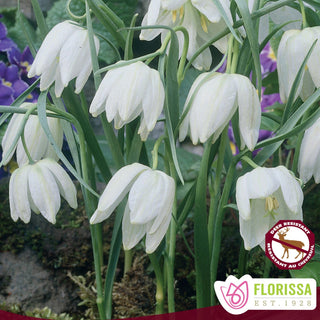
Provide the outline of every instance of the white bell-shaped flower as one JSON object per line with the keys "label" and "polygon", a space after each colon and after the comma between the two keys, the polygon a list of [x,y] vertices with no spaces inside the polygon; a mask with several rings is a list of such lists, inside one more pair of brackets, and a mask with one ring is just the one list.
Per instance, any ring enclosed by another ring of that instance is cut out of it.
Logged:
{"label": "white bell-shaped flower", "polygon": [[138,163],[135,163],[121,168],[112,178],[109,182],[100,198],[97,209],[94,213],[90,220],[92,224],[101,222],[109,217],[114,210],[129,192],[128,201],[125,210],[122,223],[122,236],[124,249],[128,250],[132,248],[146,235],[146,252],[150,253],[154,252],[162,240],[169,226],[171,219],[172,208],[175,195],[175,184],[174,179],[162,172],[157,170],[153,170],[148,167]]}
{"label": "white bell-shaped flower", "polygon": [[[151,0],[148,10],[142,22],[142,26],[159,25],[165,25],[173,28],[180,25],[188,30],[189,38],[189,45],[187,55],[189,60],[201,46],[227,27],[218,9],[212,0],[193,0],[189,1],[185,0],[174,1],[166,0]],[[209,70],[212,60],[210,49],[206,48],[193,62],[193,66],[200,70]],[[145,29],[141,31],[140,39],[150,41],[160,34],[163,41],[168,31],[159,29]],[[212,44],[216,47],[224,54],[227,49],[227,36]],[[230,21],[232,21],[231,13],[229,8],[230,4],[230,0],[219,0],[219,1]],[[180,56],[182,52],[184,38],[181,32],[177,32],[179,42]]]}
{"label": "white bell-shaped flower", "polygon": [[204,144],[214,133],[213,142],[217,139],[232,117],[238,108],[239,110],[239,125],[241,140],[241,149],[245,145],[251,150],[253,150],[258,140],[261,117],[261,108],[259,98],[255,88],[248,78],[239,74],[203,73],[196,79],[191,88],[185,103],[184,110],[191,104],[190,108],[180,127],[179,136],[179,140],[183,141],[189,132],[193,144],[197,144],[199,141]]}
{"label": "white bell-shaped flower", "polygon": [[[35,162],[43,158],[50,158],[58,160],[58,158],[46,135],[41,126],[39,119],[37,115],[30,115],[25,125],[24,132],[24,137],[26,145],[31,157]],[[19,167],[29,162],[21,138],[19,139],[17,145],[9,155],[9,150],[12,145],[18,130],[24,118],[24,114],[15,113],[10,121],[2,141],[3,158],[7,157],[7,160],[2,163],[6,165],[11,159],[15,151],[16,151],[17,162]],[[63,143],[63,132],[60,119],[48,117],[48,126],[57,145],[61,148]],[[20,108],[30,109],[35,105],[31,103],[23,103]]]}
{"label": "white bell-shaped flower", "polygon": [[165,91],[158,71],[151,68],[139,61],[128,65],[113,69],[107,72],[98,89],[90,106],[90,112],[93,116],[97,116],[105,110],[107,119],[110,123],[114,119],[114,125],[116,129],[120,129],[124,125],[130,122],[141,115],[141,120],[138,133],[140,134],[142,140],[146,140],[150,131],[152,131],[163,108],[165,96]]}
{"label": "white bell-shaped flower", "polygon": [[50,222],[54,224],[56,221],[56,215],[60,207],[60,194],[68,203],[72,208],[76,208],[77,204],[76,189],[70,177],[58,163],[51,159],[47,158],[32,164],[27,164],[15,170],[10,178],[9,189],[9,196],[11,217],[15,222],[19,218],[26,223],[30,222],[31,214],[31,210],[36,213],[40,213]]}
{"label": "white bell-shaped flower", "polygon": [[280,220],[302,220],[302,213],[303,193],[300,184],[289,170],[283,166],[279,166],[275,168],[265,168],[259,167],[242,176],[237,180],[236,189],[236,200],[239,212],[240,233],[244,241],[245,249],[250,250],[259,244],[264,250],[264,243],[265,235],[274,224]]}
{"label": "white bell-shaped flower", "polygon": [[[40,76],[40,91],[48,89],[54,81],[55,83],[55,96],[60,97],[64,88],[68,85],[69,81],[76,78],[75,89],[76,94],[80,92],[84,86],[92,70],[92,66],[90,56],[90,49],[88,31],[72,21],[65,21],[58,24],[48,33],[41,46],[28,73],[28,77]],[[97,53],[99,50],[99,41],[97,37],[93,37]]]}
{"label": "white bell-shaped flower", "polygon": [[313,176],[316,183],[320,183],[320,122],[319,118],[311,127],[306,130],[302,141],[300,151],[298,165],[298,169],[300,176],[301,180],[306,184],[311,178]]}
{"label": "white bell-shaped flower", "polygon": [[277,64],[279,81],[280,97],[283,102],[287,102],[293,83],[304,60],[313,43],[317,40],[317,42],[307,62],[305,70],[303,72],[303,76],[298,87],[295,98],[300,96],[302,100],[306,100],[313,92],[315,88],[320,88],[320,27],[311,27],[300,30],[289,30],[284,33],[279,44],[277,56]]}

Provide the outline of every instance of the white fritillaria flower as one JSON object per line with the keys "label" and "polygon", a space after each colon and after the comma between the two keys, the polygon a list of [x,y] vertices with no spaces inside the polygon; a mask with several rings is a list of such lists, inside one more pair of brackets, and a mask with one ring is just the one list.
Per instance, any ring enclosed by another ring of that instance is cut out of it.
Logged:
{"label": "white fritillaria flower", "polygon": [[320,166],[319,162],[320,158],[320,119],[318,119],[311,127],[306,130],[302,141],[300,151],[298,165],[298,169],[300,176],[301,180],[306,183],[310,180],[312,176],[314,176],[315,182],[318,183],[320,182]]}
{"label": "white fritillaria flower", "polygon": [[236,200],[239,212],[240,233],[244,241],[245,247],[248,251],[259,244],[264,250],[264,240],[266,232],[279,220],[302,220],[302,213],[303,193],[300,184],[292,174],[283,166],[279,166],[275,168],[265,168],[259,167],[244,175],[238,179],[236,186]]}
{"label": "white fritillaria flower", "polygon": [[232,117],[239,107],[239,125],[241,140],[241,149],[246,145],[251,150],[253,150],[258,140],[261,117],[261,109],[258,95],[255,88],[247,77],[237,74],[203,73],[196,79],[191,88],[184,107],[184,111],[191,102],[190,108],[180,127],[179,140],[183,141],[189,132],[193,144],[197,144],[199,141],[204,144],[214,133],[213,142],[217,139]]}
{"label": "white fritillaria flower", "polygon": [[122,167],[112,178],[109,182],[100,198],[97,209],[94,213],[90,220],[92,224],[101,222],[109,217],[125,196],[129,192],[128,201],[125,210],[122,225],[122,235],[124,250],[131,250],[146,234],[146,252],[150,253],[154,252],[162,240],[167,230],[171,220],[172,209],[175,193],[175,186],[174,179],[162,172],[157,170],[153,170],[148,167],[138,163]]}
{"label": "white fritillaria flower", "polygon": [[[148,11],[142,22],[142,26],[159,25],[165,25],[173,28],[180,25],[188,30],[189,38],[189,46],[187,56],[189,60],[200,47],[224,29],[226,25],[219,11],[212,0],[181,0],[177,1],[163,0],[151,0]],[[212,60],[210,51],[207,47],[196,59],[193,63],[194,67],[200,70],[209,70]],[[146,29],[141,31],[140,39],[150,41],[160,34],[163,41],[168,31],[159,29]],[[224,54],[227,49],[227,38],[225,37],[212,44],[216,47]],[[230,21],[232,21],[229,5],[230,5],[230,0],[219,0],[219,1]],[[177,32],[179,43],[180,55],[182,51],[184,38],[181,32]]]}
{"label": "white fritillaria flower", "polygon": [[57,162],[51,159],[47,158],[32,164],[27,164],[15,170],[10,178],[9,189],[9,196],[11,216],[15,222],[19,218],[26,223],[30,222],[31,214],[31,210],[36,213],[40,213],[50,222],[54,224],[56,220],[56,215],[60,207],[60,194],[68,203],[73,208],[77,207],[76,189],[72,181],[69,176]]}
{"label": "white fritillaria flower", "polygon": [[[35,162],[43,158],[50,158],[58,160],[57,156],[40,124],[38,116],[34,115],[30,115],[25,125],[24,132],[24,137],[26,145],[31,157]],[[28,158],[24,149],[21,138],[19,139],[17,145],[9,155],[9,150],[17,134],[17,132],[24,118],[24,114],[15,113],[12,118],[8,126],[2,141],[3,158],[7,157],[7,160],[2,163],[6,165],[11,159],[16,150],[17,164],[21,166],[29,162]],[[63,143],[63,132],[60,120],[52,117],[48,117],[48,124],[53,137],[57,145],[61,148]],[[31,103],[24,103],[19,107],[29,109],[35,105]]]}
{"label": "white fritillaria flower", "polygon": [[[48,33],[41,46],[36,56],[28,74],[29,77],[33,77],[36,75],[41,76],[40,83],[40,91],[48,89],[54,81],[55,83],[55,96],[60,97],[64,88],[68,85],[69,81],[76,77],[75,92],[79,93],[85,84],[92,70],[92,66],[90,56],[90,48],[88,35],[88,31],[72,21],[65,21],[58,24]],[[99,41],[97,37],[93,37],[97,53],[99,50]]]}
{"label": "white fritillaria flower", "polygon": [[97,116],[105,110],[107,119],[110,123],[114,119],[114,125],[116,129],[120,129],[124,125],[130,122],[136,118],[141,114],[141,118],[140,127],[138,132],[142,140],[146,140],[150,131],[152,131],[163,108],[165,95],[164,88],[158,71],[150,68],[145,64],[139,61],[132,64],[109,70],[102,81],[90,106],[90,112],[93,116]]}
{"label": "white fritillaria flower", "polygon": [[299,85],[295,98],[300,96],[302,100],[306,100],[313,92],[315,88],[320,88],[320,27],[311,27],[300,30],[290,30],[285,32],[282,37],[279,45],[277,57],[277,64],[279,81],[280,97],[283,102],[287,102],[293,83],[304,60],[313,43],[317,40],[317,42],[307,62],[305,70],[303,72],[303,78]]}

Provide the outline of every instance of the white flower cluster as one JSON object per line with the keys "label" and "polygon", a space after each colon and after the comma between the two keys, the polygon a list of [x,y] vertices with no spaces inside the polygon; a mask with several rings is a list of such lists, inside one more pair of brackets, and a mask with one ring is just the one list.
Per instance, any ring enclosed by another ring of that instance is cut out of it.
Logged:
{"label": "white flower cluster", "polygon": [[[253,152],[258,140],[261,117],[260,99],[255,87],[247,76],[235,74],[208,73],[200,74],[192,85],[184,107],[184,117],[179,129],[179,138],[182,142],[189,134],[193,143],[215,142],[237,111],[242,150],[245,146]],[[115,173],[101,196],[97,209],[91,218],[90,223],[98,223],[108,218],[128,193],[128,200],[124,214],[122,227],[124,248],[130,250],[146,235],[146,251],[151,254],[158,247],[170,224],[175,191],[174,179],[164,173],[134,162]],[[73,208],[77,206],[76,191],[71,179],[59,165],[55,154],[42,129],[37,117],[32,115],[26,123],[23,136],[17,143],[16,150],[19,168],[13,173],[10,183],[10,199],[11,215],[14,220],[20,218],[25,222],[29,222],[31,210],[41,213],[49,221],[53,223],[60,206],[60,193]],[[105,111],[107,120],[113,123],[118,130],[140,116],[139,134],[142,140],[146,140],[149,134],[153,130],[166,101],[164,84],[159,72],[142,62],[121,61],[107,72],[91,103],[89,112],[96,117]],[[275,221],[281,219],[302,219],[302,206],[303,196],[300,185],[287,169],[281,166],[276,168],[257,168],[237,180],[236,196],[240,218],[240,230],[247,249],[263,243],[263,235]],[[40,47],[29,73],[29,77],[40,76],[40,90],[46,90],[55,82],[55,93],[58,98],[70,81],[75,78],[76,94],[81,91],[92,70],[88,31],[76,23],[65,20],[50,31]],[[226,28],[224,17],[232,22],[229,0],[218,0],[219,8],[210,0],[151,0],[148,11],[142,22],[142,26],[165,25],[172,28],[184,27],[190,36],[186,59],[191,59],[200,47]],[[304,70],[296,95],[305,100],[320,86],[320,26],[285,32],[279,46],[277,59],[281,99],[286,102],[299,69],[313,43],[317,41]],[[319,120],[305,132],[300,154],[299,171],[304,183],[314,175],[316,182],[320,182],[319,155],[319,135]],[[17,134],[15,129],[23,122],[23,116],[15,114],[1,143],[8,163],[15,150],[11,148]],[[207,48],[193,60],[193,66],[200,70],[209,70],[212,63],[211,51]],[[57,145],[61,147],[63,135],[60,120],[51,117],[48,122]],[[163,42],[169,30],[148,28],[141,31],[140,40],[151,40],[160,34]],[[225,37],[213,43],[222,53],[226,52],[228,39]],[[183,33],[178,31],[180,57],[185,40]],[[99,51],[99,40],[94,36],[95,50]],[[29,104],[22,104],[22,108],[30,108]],[[35,161],[29,163],[30,157]]]}

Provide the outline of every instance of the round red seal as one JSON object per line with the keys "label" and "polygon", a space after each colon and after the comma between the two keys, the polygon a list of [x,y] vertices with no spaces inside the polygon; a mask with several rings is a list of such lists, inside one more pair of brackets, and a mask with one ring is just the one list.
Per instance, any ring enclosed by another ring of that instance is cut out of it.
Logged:
{"label": "round red seal", "polygon": [[298,220],[280,220],[265,234],[265,252],[267,257],[280,269],[300,269],[314,256],[315,250],[315,239],[314,235],[302,221]]}

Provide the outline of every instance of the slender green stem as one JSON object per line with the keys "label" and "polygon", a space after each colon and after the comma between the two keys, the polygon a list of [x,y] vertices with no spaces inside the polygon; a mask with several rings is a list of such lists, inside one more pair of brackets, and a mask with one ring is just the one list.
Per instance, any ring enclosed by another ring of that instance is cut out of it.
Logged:
{"label": "slender green stem", "polygon": [[303,21],[303,29],[308,27],[308,23],[307,22],[305,8],[302,0],[299,0],[299,3],[302,17]]}
{"label": "slender green stem", "polygon": [[[177,204],[176,193],[173,205],[172,213],[172,217],[170,225],[169,234],[169,244],[167,262],[168,263],[167,274],[167,282],[168,304],[168,309],[169,313],[175,312],[175,288],[174,271],[175,259],[176,243],[177,225],[176,221],[177,215]],[[176,184],[176,178],[174,165],[172,161],[169,162],[171,176],[173,176]]]}
{"label": "slender green stem", "polygon": [[165,136],[163,135],[159,137],[154,145],[154,147],[151,153],[152,153],[152,160],[153,166],[151,167],[155,170],[157,169],[158,165],[158,154],[159,148],[162,142],[165,138]]}
{"label": "slender green stem", "polygon": [[239,254],[238,271],[238,276],[239,278],[243,276],[246,272],[247,264],[248,255],[248,251],[246,250],[245,250],[243,241],[241,241],[240,249]]}
{"label": "slender green stem", "polygon": [[131,250],[124,250],[125,257],[124,266],[124,275],[130,270],[132,265],[133,251]]}
{"label": "slender green stem", "polygon": [[259,167],[254,161],[247,156],[246,155],[242,157],[241,156],[241,160],[242,160],[248,163],[252,168],[256,168]]}
{"label": "slender green stem", "polygon": [[199,175],[197,180],[194,216],[194,248],[195,252],[196,286],[197,308],[209,307],[210,303],[210,271],[209,266],[210,262],[209,253],[207,221],[206,195],[207,187],[207,175],[211,146],[212,146],[210,138],[205,147],[202,158]]}
{"label": "slender green stem", "polygon": [[183,73],[187,57],[187,55],[189,44],[189,35],[186,29],[185,28],[180,26],[181,27],[176,28],[175,31],[180,31],[183,33],[184,39],[184,43],[182,52],[179,64],[177,76],[178,81],[179,85],[180,85],[183,79]]}
{"label": "slender green stem", "polygon": [[25,140],[24,131],[22,131],[21,138],[22,144],[25,152],[28,158],[29,162],[29,164],[34,164],[35,162],[32,158],[29,151]]}
{"label": "slender green stem", "polygon": [[155,273],[156,279],[156,309],[155,313],[158,314],[163,314],[164,312],[164,280],[162,272],[157,258],[155,253],[151,254],[149,254],[149,258],[153,267]]}
{"label": "slender green stem", "polygon": [[[215,224],[214,232],[213,247],[211,258],[210,271],[211,278],[210,282],[213,284],[216,280],[217,276],[217,271],[218,267],[221,244],[222,224],[224,216],[224,208],[228,201],[230,192],[232,185],[234,177],[234,173],[236,165],[236,161],[232,161],[227,174],[223,190],[221,199],[219,205],[216,219]],[[216,300],[214,290],[212,285],[211,290],[211,302],[214,306]]]}
{"label": "slender green stem", "polygon": [[[221,183],[222,175],[224,160],[225,152],[228,141],[228,125],[223,131],[221,135],[220,143],[219,147],[217,164],[215,177],[213,189],[214,195],[214,199],[216,202],[219,201],[221,193]],[[215,203],[213,204],[213,208],[209,213],[208,224],[209,250],[210,254],[212,252],[213,242],[213,234],[218,205]]]}

